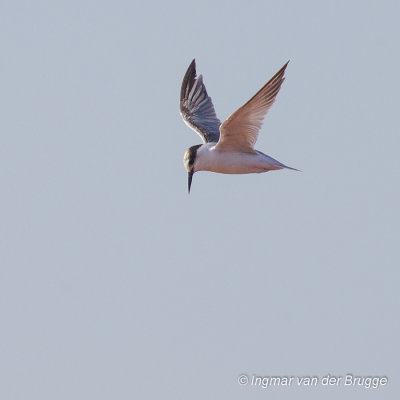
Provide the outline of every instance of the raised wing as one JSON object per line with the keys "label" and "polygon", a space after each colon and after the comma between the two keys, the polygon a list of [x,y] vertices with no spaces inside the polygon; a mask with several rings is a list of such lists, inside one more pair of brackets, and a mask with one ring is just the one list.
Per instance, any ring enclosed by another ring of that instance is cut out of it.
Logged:
{"label": "raised wing", "polygon": [[246,103],[232,114],[220,127],[221,136],[219,141],[215,148],[216,150],[227,151],[254,152],[254,147],[265,116],[274,102],[284,80],[284,73],[289,61]]}
{"label": "raised wing", "polygon": [[184,77],[182,84],[180,98],[180,112],[186,124],[200,135],[204,143],[209,142],[218,142],[220,134],[219,133],[219,128],[221,124],[220,120],[217,118],[213,104],[211,99],[208,95],[201,75],[196,79],[196,68],[195,59],[193,59]]}

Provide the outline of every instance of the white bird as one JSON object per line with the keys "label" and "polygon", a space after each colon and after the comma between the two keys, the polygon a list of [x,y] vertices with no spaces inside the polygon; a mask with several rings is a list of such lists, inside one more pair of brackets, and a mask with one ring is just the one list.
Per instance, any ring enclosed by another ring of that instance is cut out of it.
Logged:
{"label": "white bird", "polygon": [[218,173],[233,174],[259,173],[286,168],[296,170],[287,166],[254,148],[264,117],[272,106],[284,80],[284,73],[289,61],[246,103],[232,114],[228,119],[221,123],[217,116],[211,99],[208,95],[201,75],[196,78],[196,68],[195,59],[193,59],[183,79],[180,97],[180,112],[186,124],[201,136],[204,144],[190,147],[184,154],[184,164],[188,174],[188,193],[190,191],[193,174],[199,171],[209,171]]}

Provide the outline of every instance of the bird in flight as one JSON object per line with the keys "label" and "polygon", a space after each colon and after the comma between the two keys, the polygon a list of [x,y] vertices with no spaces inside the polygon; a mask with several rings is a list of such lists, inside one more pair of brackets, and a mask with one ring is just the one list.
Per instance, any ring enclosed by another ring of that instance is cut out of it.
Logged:
{"label": "bird in flight", "polygon": [[203,139],[203,144],[190,147],[184,154],[184,165],[188,173],[188,192],[190,193],[193,174],[199,171],[208,171],[229,174],[238,174],[259,173],[286,168],[296,170],[287,166],[254,148],[264,117],[272,106],[284,80],[284,74],[289,61],[246,103],[238,109],[226,120],[221,124],[217,116],[211,99],[208,95],[201,75],[196,78],[196,64],[194,58],[183,79],[180,96],[180,112],[185,123],[197,133]]}

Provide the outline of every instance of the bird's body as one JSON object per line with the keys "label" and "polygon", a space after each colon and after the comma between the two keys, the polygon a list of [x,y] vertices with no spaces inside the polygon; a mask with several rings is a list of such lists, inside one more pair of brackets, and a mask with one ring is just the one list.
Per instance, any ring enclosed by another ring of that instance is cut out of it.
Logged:
{"label": "bird's body", "polygon": [[[259,151],[250,152],[228,151],[219,151],[216,148],[217,143],[211,142],[198,146],[196,149],[196,161],[194,165],[193,172],[203,171],[207,171],[226,174],[239,174],[260,173],[285,168],[290,168],[269,156]],[[189,149],[185,154],[184,161],[189,159],[191,150]]]}
{"label": "bird's body", "polygon": [[287,63],[245,104],[236,111],[222,124],[217,117],[211,99],[208,95],[201,75],[196,79],[195,59],[193,60],[186,73],[182,84],[180,110],[182,116],[186,124],[193,129],[202,137],[204,144],[192,146],[184,154],[184,164],[188,172],[188,189],[190,189],[193,173],[200,171],[208,171],[227,174],[238,174],[259,173],[286,168],[294,169],[283,164],[269,156],[253,148],[255,143],[265,115],[273,103],[284,79],[284,73]]}

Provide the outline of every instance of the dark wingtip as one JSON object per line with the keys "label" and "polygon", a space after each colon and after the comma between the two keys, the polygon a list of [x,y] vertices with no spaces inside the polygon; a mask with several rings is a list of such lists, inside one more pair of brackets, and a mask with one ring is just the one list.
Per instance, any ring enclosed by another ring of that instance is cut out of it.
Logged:
{"label": "dark wingtip", "polygon": [[281,68],[274,76],[275,77],[284,73],[290,61],[289,59]]}
{"label": "dark wingtip", "polygon": [[280,70],[279,73],[281,71],[285,71],[285,70],[288,65],[290,61],[289,59],[283,66]]}
{"label": "dark wingtip", "polygon": [[196,78],[196,66],[195,57],[190,64],[187,70],[183,79],[181,88],[180,99],[181,101],[187,98],[188,95],[191,89],[192,88]]}

